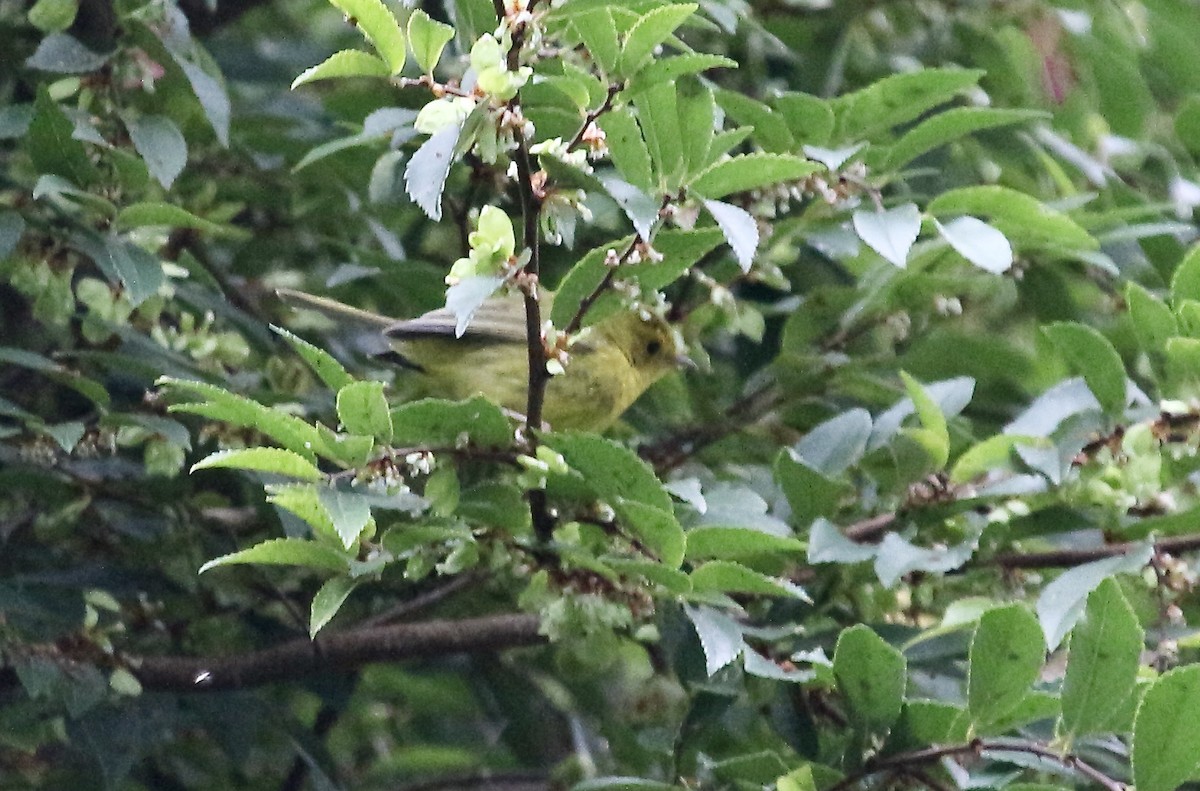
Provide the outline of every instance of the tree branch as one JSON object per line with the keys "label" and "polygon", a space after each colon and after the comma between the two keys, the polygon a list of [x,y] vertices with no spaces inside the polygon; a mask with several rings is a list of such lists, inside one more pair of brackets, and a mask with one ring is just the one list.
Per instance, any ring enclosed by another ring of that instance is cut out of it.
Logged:
{"label": "tree branch", "polygon": [[538,632],[538,616],[526,614],[502,614],[458,620],[437,620],[347,631],[312,640],[300,638],[269,648],[227,657],[127,656],[121,657],[145,689],[158,691],[201,692],[247,688],[275,681],[289,680],[319,672],[347,671],[370,663],[432,657],[461,652],[494,652],[516,647],[540,644],[545,640]]}
{"label": "tree branch", "polygon": [[[1006,553],[995,556],[983,565],[994,565],[1007,569],[1068,568],[1101,559],[1125,554],[1133,547],[1134,543],[1122,542],[1084,549],[1066,549],[1029,553]],[[1200,549],[1200,533],[1165,538],[1154,543],[1155,552],[1173,554]]]}

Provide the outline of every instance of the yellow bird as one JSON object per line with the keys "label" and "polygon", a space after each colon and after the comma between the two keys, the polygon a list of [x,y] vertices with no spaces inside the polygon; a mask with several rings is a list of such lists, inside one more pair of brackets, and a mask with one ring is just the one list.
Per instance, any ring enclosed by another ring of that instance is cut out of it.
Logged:
{"label": "yellow bird", "polygon": [[[362,325],[382,334],[401,363],[423,373],[423,390],[433,396],[460,400],[479,393],[513,412],[524,413],[527,399],[528,369],[524,307],[520,294],[490,298],[479,308],[462,337],[455,337],[456,317],[444,307],[410,320],[396,320],[332,300],[289,289],[279,289],[279,296],[295,306],[314,309],[336,322]],[[549,379],[543,418],[554,430],[602,431],[612,424],[645,390],[669,372],[688,362],[671,327],[661,317],[644,318],[630,311],[621,311],[583,329],[569,351],[569,359],[564,372]],[[549,314],[554,296],[546,293],[541,302],[544,314]]]}

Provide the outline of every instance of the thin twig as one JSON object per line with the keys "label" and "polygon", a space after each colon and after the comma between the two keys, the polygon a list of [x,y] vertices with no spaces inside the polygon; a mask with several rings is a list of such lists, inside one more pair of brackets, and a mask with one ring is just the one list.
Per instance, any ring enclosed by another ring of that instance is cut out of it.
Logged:
{"label": "thin twig", "polygon": [[722,420],[711,421],[673,433],[639,449],[639,455],[651,463],[660,474],[676,468],[700,451],[759,419],[773,409],[780,401],[779,391],[772,383],[752,391],[740,398],[726,409]]}
{"label": "thin twig", "polygon": [[571,151],[581,144],[589,128],[604,114],[612,109],[614,99],[625,86],[619,83],[611,83],[608,87],[604,102],[597,108],[588,112],[580,127],[567,145],[567,150]]}
{"label": "thin twig", "polygon": [[439,586],[423,592],[384,611],[362,621],[356,628],[373,628],[405,620],[438,604],[456,593],[478,582],[481,576],[476,573],[466,572],[456,576]]}

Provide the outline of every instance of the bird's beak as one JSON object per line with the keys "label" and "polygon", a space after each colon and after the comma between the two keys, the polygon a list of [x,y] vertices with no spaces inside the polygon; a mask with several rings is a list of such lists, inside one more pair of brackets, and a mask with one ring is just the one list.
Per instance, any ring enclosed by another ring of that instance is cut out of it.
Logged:
{"label": "bird's beak", "polygon": [[675,356],[675,363],[678,368],[689,370],[698,370],[699,366],[693,359],[686,354],[680,353]]}

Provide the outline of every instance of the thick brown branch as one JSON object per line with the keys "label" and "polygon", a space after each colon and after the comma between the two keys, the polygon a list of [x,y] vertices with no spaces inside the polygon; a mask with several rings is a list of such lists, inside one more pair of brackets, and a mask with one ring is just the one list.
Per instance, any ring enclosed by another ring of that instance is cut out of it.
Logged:
{"label": "thick brown branch", "polygon": [[[984,563],[1007,569],[1068,568],[1101,559],[1126,554],[1134,545],[1130,543],[1115,543],[1084,549],[1066,549],[1029,553],[1007,553],[995,556]],[[1200,533],[1165,538],[1154,543],[1155,552],[1173,554],[1200,549]]]}
{"label": "thick brown branch", "polygon": [[146,690],[188,692],[201,692],[246,688],[281,680],[290,680],[319,672],[348,671],[370,663],[432,657],[464,652],[490,652],[542,643],[544,639],[538,632],[539,619],[533,614],[503,614],[458,620],[437,620],[342,632],[312,641],[302,638],[262,650],[225,657],[123,657]]}

